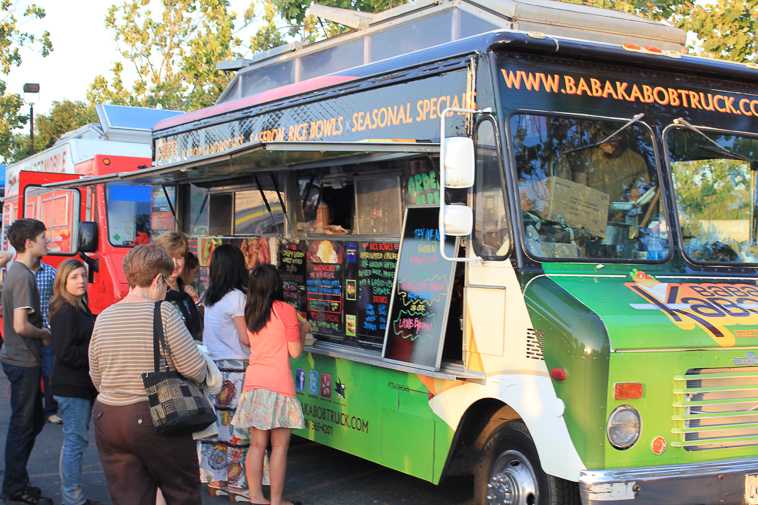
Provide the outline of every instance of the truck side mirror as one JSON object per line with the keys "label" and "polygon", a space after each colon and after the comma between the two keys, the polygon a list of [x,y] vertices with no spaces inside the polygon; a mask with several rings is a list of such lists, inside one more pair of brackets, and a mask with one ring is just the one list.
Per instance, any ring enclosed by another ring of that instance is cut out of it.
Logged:
{"label": "truck side mirror", "polygon": [[458,204],[452,204],[444,206],[444,230],[446,235],[451,236],[463,237],[471,235],[473,228],[473,212],[471,208],[466,205]]}
{"label": "truck side mirror", "polygon": [[446,188],[455,189],[466,189],[473,186],[475,177],[475,164],[474,143],[472,139],[468,137],[452,137],[444,140],[444,147],[442,169],[445,171],[444,178]]}
{"label": "truck side mirror", "polygon": [[98,224],[95,222],[82,221],[79,225],[78,248],[79,252],[87,253],[96,252],[98,245]]}

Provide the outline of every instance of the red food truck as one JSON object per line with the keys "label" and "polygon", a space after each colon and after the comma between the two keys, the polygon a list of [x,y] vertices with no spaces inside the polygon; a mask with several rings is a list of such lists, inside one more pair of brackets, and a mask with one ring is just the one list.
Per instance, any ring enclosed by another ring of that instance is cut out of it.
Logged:
{"label": "red food truck", "polygon": [[[131,246],[163,231],[174,229],[172,191],[145,185],[121,183],[117,174],[136,170],[151,164],[151,128],[158,121],[178,114],[174,111],[106,105],[97,105],[100,124],[90,124],[66,134],[52,147],[8,166],[6,173],[6,191],[2,209],[2,250],[10,249],[6,234],[7,227],[18,218],[36,218],[47,225],[51,253],[44,261],[54,266],[70,257],[82,257],[90,267],[89,301],[93,312],[98,313],[126,293],[127,285],[121,266],[122,261]],[[84,176],[101,176],[102,182],[79,188],[41,187],[51,183],[71,181]]]}

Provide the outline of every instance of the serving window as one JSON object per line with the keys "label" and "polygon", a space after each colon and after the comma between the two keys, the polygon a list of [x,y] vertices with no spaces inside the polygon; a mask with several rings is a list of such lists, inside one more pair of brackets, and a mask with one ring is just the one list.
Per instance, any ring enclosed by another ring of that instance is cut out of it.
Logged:
{"label": "serving window", "polygon": [[402,224],[402,197],[400,171],[391,169],[387,171],[357,174],[341,172],[324,175],[308,173],[299,175],[297,181],[299,196],[299,218],[298,231],[310,234],[343,235],[376,235],[393,236],[398,235]]}
{"label": "serving window", "polygon": [[254,185],[215,188],[209,189],[194,185],[190,185],[185,194],[184,214],[187,218],[184,221],[185,232],[193,236],[233,236],[283,234],[285,230],[286,214],[286,195],[276,178],[270,175],[265,174],[254,178]]}

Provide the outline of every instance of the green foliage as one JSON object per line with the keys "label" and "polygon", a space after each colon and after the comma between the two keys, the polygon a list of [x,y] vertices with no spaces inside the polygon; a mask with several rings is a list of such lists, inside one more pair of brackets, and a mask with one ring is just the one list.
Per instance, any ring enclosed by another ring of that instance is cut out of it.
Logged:
{"label": "green foliage", "polygon": [[[161,0],[157,2],[142,0],[128,0],[109,9],[105,23],[106,27],[114,32],[123,60],[136,71],[137,78],[130,90],[123,80],[124,63],[116,61],[111,72],[111,79],[98,74],[88,90],[88,101],[187,110],[211,105],[227,84],[230,76],[215,69],[218,63],[236,56],[240,41],[235,35],[235,15],[229,8],[229,0]],[[161,8],[154,9],[156,2]]]}
{"label": "green foliage", "polygon": [[705,54],[712,57],[744,62],[758,63],[758,0],[719,0],[707,5],[697,5],[681,25],[697,34],[702,41],[702,48]]}
{"label": "green foliage", "polygon": [[758,0],[714,0],[699,3],[693,0],[560,0],[568,3],[589,5],[597,7],[619,10],[655,20],[664,20],[682,29],[695,34],[698,39],[690,48],[695,54],[741,62],[758,63]]}
{"label": "green foliage", "polygon": [[[39,114],[35,113],[34,122],[35,135],[34,140],[34,153],[50,147],[64,134],[87,124],[99,122],[94,106],[78,101],[63,100],[53,102],[50,112],[46,114]],[[26,128],[13,133],[11,140],[11,147],[8,154],[8,161],[17,161],[28,156],[30,151],[30,138]],[[26,115],[23,121],[28,124]]]}
{"label": "green foliage", "polygon": [[[296,40],[308,43],[324,38],[328,38],[348,30],[347,27],[327,21],[319,20],[312,16],[307,16],[306,12],[312,1],[290,0],[259,0],[262,7],[259,17],[262,25],[251,38],[249,48],[252,53],[263,51],[283,45],[289,40]],[[407,3],[405,0],[323,0],[318,3],[323,5],[366,12],[380,12]],[[253,19],[256,14],[256,9],[252,8],[246,15],[246,19]]]}
{"label": "green foliage", "polygon": [[24,27],[27,22],[43,19],[45,15],[45,10],[33,3],[28,5],[21,12],[19,6],[15,0],[0,0],[0,160],[8,159],[13,151],[18,149],[16,136],[14,130],[23,127],[27,120],[27,115],[21,111],[23,102],[19,94],[7,93],[7,87],[3,78],[15,67],[22,63],[21,50],[26,47],[37,48],[43,56],[47,56],[52,50],[52,45],[49,32],[45,31],[27,31]]}

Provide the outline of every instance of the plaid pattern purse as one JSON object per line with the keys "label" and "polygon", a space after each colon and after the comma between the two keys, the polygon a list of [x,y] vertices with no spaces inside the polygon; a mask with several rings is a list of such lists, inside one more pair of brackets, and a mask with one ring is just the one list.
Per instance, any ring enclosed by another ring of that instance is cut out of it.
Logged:
{"label": "plaid pattern purse", "polygon": [[[216,420],[215,414],[206,396],[201,390],[197,384],[181,376],[178,372],[170,370],[168,364],[171,354],[165,338],[161,313],[161,302],[156,302],[154,308],[153,343],[154,371],[141,374],[147,396],[153,425],[156,431],[163,434],[188,433],[203,430]],[[161,372],[161,348],[166,356],[164,359],[165,369]]]}

